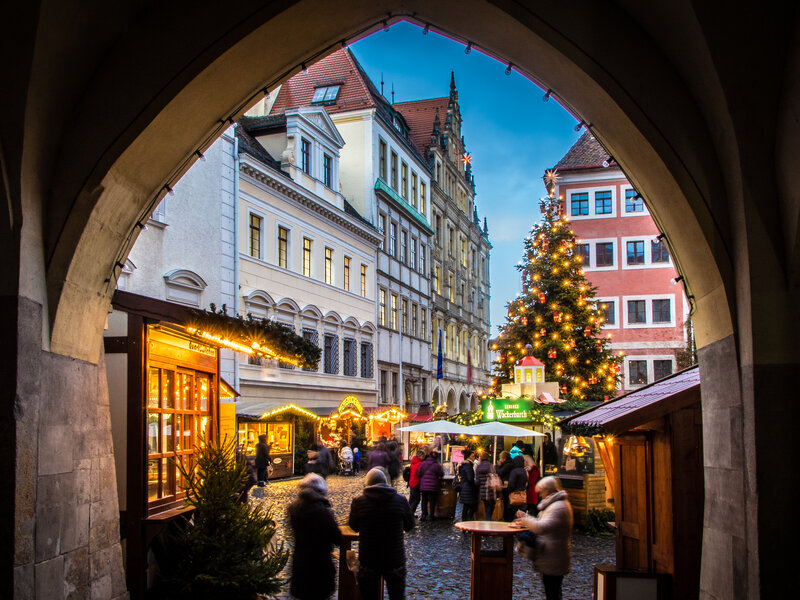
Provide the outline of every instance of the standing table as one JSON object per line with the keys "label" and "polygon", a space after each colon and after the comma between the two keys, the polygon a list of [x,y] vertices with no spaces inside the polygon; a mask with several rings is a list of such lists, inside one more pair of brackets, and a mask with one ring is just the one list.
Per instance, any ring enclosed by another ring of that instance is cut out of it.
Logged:
{"label": "standing table", "polygon": [[[471,532],[471,575],[470,600],[511,600],[513,595],[513,535],[523,530],[504,522],[484,521],[467,521],[454,524],[458,529]],[[503,549],[498,551],[481,550],[481,541],[484,536],[503,537]]]}

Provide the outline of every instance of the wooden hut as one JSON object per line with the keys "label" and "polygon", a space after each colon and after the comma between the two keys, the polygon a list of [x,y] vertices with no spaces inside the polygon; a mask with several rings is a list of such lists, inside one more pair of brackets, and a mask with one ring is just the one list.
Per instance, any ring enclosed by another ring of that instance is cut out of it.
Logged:
{"label": "wooden hut", "polygon": [[635,569],[655,573],[667,573],[672,576],[674,597],[682,599],[698,598],[699,590],[704,499],[703,462],[700,380],[699,368],[694,366],[559,422],[563,430],[576,435],[593,436],[608,473],[614,500],[616,523],[616,557],[618,569]]}

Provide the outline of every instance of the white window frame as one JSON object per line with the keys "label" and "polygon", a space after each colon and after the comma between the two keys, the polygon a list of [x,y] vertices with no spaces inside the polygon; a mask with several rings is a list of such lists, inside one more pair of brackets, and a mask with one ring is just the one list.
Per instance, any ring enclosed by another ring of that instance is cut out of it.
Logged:
{"label": "white window frame", "polygon": [[[610,184],[602,186],[570,189],[566,192],[566,209],[565,213],[571,221],[575,221],[593,219],[601,219],[616,218],[619,212],[617,190],[617,186]],[[588,193],[589,211],[587,215],[572,215],[572,194]],[[595,192],[611,191],[611,212],[606,214],[597,214],[595,210]]]}
{"label": "white window frame", "polygon": [[629,213],[625,211],[625,207],[626,191],[635,189],[630,185],[622,185],[620,188],[620,217],[640,217],[644,216],[649,217],[650,215],[647,205],[642,198],[643,212],[631,212]]}
{"label": "white window frame", "polygon": [[[245,255],[250,259],[258,262],[265,263],[267,262],[266,250],[267,248],[265,240],[267,233],[267,227],[268,221],[265,213],[254,209],[248,206],[247,214],[246,227],[247,235],[246,240],[247,242]],[[251,216],[255,216],[261,219],[259,246],[259,257],[253,257],[250,253],[250,228]]]}
{"label": "white window frame", "polygon": [[[604,238],[584,239],[576,240],[576,243],[583,244],[588,243],[590,246],[590,255],[589,266],[583,261],[582,266],[584,271],[612,271],[618,269],[620,260],[619,243],[618,238]],[[613,252],[614,256],[614,264],[611,266],[606,266],[600,267],[596,266],[596,246],[601,243],[612,243],[614,246]]]}
{"label": "white window frame", "polygon": [[609,302],[615,302],[614,309],[615,324],[611,325],[604,325],[603,329],[620,329],[620,297],[597,297],[591,300],[599,307],[601,304]]}
{"label": "white window frame", "polygon": [[[667,262],[663,262],[652,263],[652,243],[657,240],[658,235],[646,235],[644,236],[628,236],[620,238],[620,254],[623,254],[622,250],[624,247],[624,256],[625,260],[620,263],[623,270],[652,269],[674,268],[671,255],[668,247],[669,259]],[[627,242],[644,241],[644,255],[645,263],[636,265],[627,265]]]}
{"label": "white window frame", "polygon": [[[274,243],[274,265],[281,269],[292,270],[292,245],[293,233],[292,226],[284,222],[276,220],[275,224]],[[287,262],[286,267],[279,267],[279,229],[281,227],[287,230]]]}
{"label": "white window frame", "polygon": [[[628,390],[637,389],[653,383],[655,381],[654,372],[654,361],[659,360],[670,360],[672,363],[672,373],[674,374],[676,370],[676,360],[674,355],[651,355],[633,355],[625,356],[624,361],[623,384],[623,388]],[[629,378],[630,372],[629,361],[646,361],[647,384],[630,384]]]}
{"label": "white window frame", "polygon": [[[623,329],[629,329],[658,328],[674,328],[676,325],[676,299],[675,294],[656,294],[652,295],[622,296],[622,307]],[[671,313],[669,322],[661,323],[654,323],[652,320],[652,304],[653,300],[662,300],[669,299],[671,304]],[[630,324],[628,322],[628,301],[635,301],[638,300],[645,300],[646,323]]]}

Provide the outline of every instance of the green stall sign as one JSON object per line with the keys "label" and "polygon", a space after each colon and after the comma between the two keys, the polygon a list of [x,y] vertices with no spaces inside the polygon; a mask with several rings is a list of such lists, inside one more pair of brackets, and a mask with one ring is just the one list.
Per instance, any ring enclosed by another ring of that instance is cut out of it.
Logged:
{"label": "green stall sign", "polygon": [[527,422],[531,421],[530,410],[531,405],[529,401],[520,399],[484,399],[482,402],[482,421],[487,422],[495,421],[506,422]]}

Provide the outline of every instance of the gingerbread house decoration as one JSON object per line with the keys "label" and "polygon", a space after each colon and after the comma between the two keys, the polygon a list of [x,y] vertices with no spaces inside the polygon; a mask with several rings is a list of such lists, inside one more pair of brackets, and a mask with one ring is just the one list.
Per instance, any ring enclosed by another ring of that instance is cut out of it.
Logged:
{"label": "gingerbread house decoration", "polygon": [[532,356],[525,356],[516,362],[514,369],[514,383],[518,384],[529,383],[541,383],[545,382],[545,373],[544,364]]}

